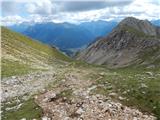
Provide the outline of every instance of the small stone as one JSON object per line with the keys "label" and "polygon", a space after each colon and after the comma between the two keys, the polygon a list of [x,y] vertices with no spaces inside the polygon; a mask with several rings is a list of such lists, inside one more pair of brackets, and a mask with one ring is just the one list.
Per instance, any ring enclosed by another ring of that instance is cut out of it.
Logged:
{"label": "small stone", "polygon": [[87,99],[89,99],[89,96],[84,97]]}
{"label": "small stone", "polygon": [[26,118],[22,118],[21,120],[26,120]]}
{"label": "small stone", "polygon": [[110,90],[112,89],[112,86],[110,85],[106,87],[109,91]]}
{"label": "small stone", "polygon": [[116,93],[109,93],[109,96],[114,97],[118,96],[117,95]]}
{"label": "small stone", "polygon": [[119,96],[118,99],[121,100],[125,100],[125,98],[121,96]]}
{"label": "small stone", "polygon": [[127,94],[127,91],[125,91],[121,94]]}
{"label": "small stone", "polygon": [[102,100],[98,100],[99,105],[100,103],[104,103],[103,102]]}
{"label": "small stone", "polygon": [[15,76],[10,77],[13,79],[14,79],[17,77]]}
{"label": "small stone", "polygon": [[134,117],[133,120],[138,120],[137,117]]}
{"label": "small stone", "polygon": [[41,120],[49,120],[51,119],[45,116],[41,118],[43,119]]}
{"label": "small stone", "polygon": [[83,102],[79,102],[81,103],[77,103],[76,106],[77,107],[81,107],[83,104]]}
{"label": "small stone", "polygon": [[78,114],[83,114],[81,113],[86,112],[81,108],[80,108],[75,112]]}
{"label": "small stone", "polygon": [[62,82],[65,82],[67,80],[63,79],[62,78]]}
{"label": "small stone", "polygon": [[98,99],[102,96],[100,94],[96,94],[97,99]]}
{"label": "small stone", "polygon": [[141,88],[148,88],[148,86],[146,84],[142,83],[141,84]]}
{"label": "small stone", "polygon": [[33,97],[36,99],[39,97],[36,95]]}
{"label": "small stone", "polygon": [[43,102],[47,102],[48,100],[48,98],[44,98],[43,101]]}
{"label": "small stone", "polygon": [[128,92],[130,92],[129,88],[127,91]]}
{"label": "small stone", "polygon": [[150,65],[146,67],[149,69],[154,68],[155,68],[155,65]]}
{"label": "small stone", "polygon": [[144,94],[146,94],[146,92],[144,91],[141,92]]}
{"label": "small stone", "polygon": [[47,98],[49,99],[56,98],[56,94],[54,93],[52,93],[48,95]]}
{"label": "small stone", "polygon": [[46,90],[47,89],[42,89],[42,92],[45,92]]}
{"label": "small stone", "polygon": [[94,89],[98,87],[95,85],[91,86],[93,87],[88,88],[89,92],[90,91]]}
{"label": "small stone", "polygon": [[105,72],[102,72],[98,75],[104,76],[105,74]]}
{"label": "small stone", "polygon": [[64,120],[69,120],[70,118],[69,117],[65,117]]}
{"label": "small stone", "polygon": [[22,105],[22,103],[18,105],[17,108],[18,110]]}
{"label": "small stone", "polygon": [[83,118],[79,118],[76,120],[85,120]]}
{"label": "small stone", "polygon": [[151,72],[146,72],[147,75],[153,76],[153,73]]}

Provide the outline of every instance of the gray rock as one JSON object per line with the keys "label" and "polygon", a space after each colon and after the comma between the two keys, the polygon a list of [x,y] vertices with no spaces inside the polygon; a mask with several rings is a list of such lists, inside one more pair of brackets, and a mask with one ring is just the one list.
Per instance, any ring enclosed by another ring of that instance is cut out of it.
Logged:
{"label": "gray rock", "polygon": [[152,76],[153,76],[153,73],[151,72],[146,72],[147,75]]}
{"label": "gray rock", "polygon": [[45,116],[41,118],[43,119],[41,120],[51,120],[51,119]]}
{"label": "gray rock", "polygon": [[16,79],[16,76],[13,76],[10,78],[15,79]]}
{"label": "gray rock", "polygon": [[80,115],[84,113],[85,112],[81,107],[75,112]]}
{"label": "gray rock", "polygon": [[146,84],[142,83],[141,84],[141,88],[148,88],[148,86]]}
{"label": "gray rock", "polygon": [[117,93],[109,93],[109,96],[112,97],[116,97],[117,95]]}
{"label": "gray rock", "polygon": [[120,100],[124,100],[127,99],[121,96],[119,96],[118,99]]}
{"label": "gray rock", "polygon": [[28,120],[26,118],[22,118],[21,120]]}

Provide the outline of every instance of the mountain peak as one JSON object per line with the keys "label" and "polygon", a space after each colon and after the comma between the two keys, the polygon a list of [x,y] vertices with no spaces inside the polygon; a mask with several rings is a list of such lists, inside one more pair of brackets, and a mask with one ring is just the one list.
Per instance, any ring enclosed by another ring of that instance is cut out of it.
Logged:
{"label": "mountain peak", "polygon": [[126,24],[124,23],[130,23],[140,21],[139,19],[132,17],[127,17],[123,19],[120,23]]}
{"label": "mountain peak", "polygon": [[[148,53],[148,51],[153,54],[155,49],[157,50],[157,55],[159,54],[160,42],[158,36],[160,35],[158,31],[160,31],[159,27],[156,27],[146,20],[139,20],[135,18],[131,17],[128,17],[121,21],[119,25],[107,36],[98,40],[90,45],[90,46],[83,51],[79,54],[78,59],[87,61],[89,63],[93,63],[102,65],[106,65],[109,67],[123,67],[128,66],[132,64],[138,64],[139,60],[141,62],[145,61],[149,62],[147,64],[149,65],[153,63],[153,61],[146,61],[149,59],[141,56],[142,55],[144,55]],[[157,59],[155,54],[154,54],[149,56],[152,57],[150,58],[155,57],[155,61],[160,59],[158,57]],[[156,62],[155,65],[157,65]]]}
{"label": "mountain peak", "polygon": [[155,26],[147,20],[140,20],[136,18],[132,17],[128,17],[124,19],[120,22],[119,26],[125,26],[130,27],[140,32],[144,32],[142,33],[152,36],[159,36],[160,32],[159,33],[160,28]]}
{"label": "mountain peak", "polygon": [[132,27],[142,24],[148,26],[154,26],[147,20],[140,20],[136,18],[132,17],[128,17],[124,19],[120,22],[120,25],[127,25]]}

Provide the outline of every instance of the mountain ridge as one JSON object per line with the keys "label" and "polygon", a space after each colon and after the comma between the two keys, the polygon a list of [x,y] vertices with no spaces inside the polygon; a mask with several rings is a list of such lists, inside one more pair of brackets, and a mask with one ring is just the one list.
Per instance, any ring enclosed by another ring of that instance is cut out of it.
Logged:
{"label": "mountain ridge", "polygon": [[[109,65],[111,67],[122,67],[127,66],[134,63],[140,63],[145,62],[145,59],[140,59],[140,53],[145,53],[145,49],[159,49],[160,45],[160,39],[158,38],[159,34],[160,27],[156,27],[147,21],[139,20],[135,18],[129,17],[120,22],[117,27],[115,27],[111,33],[107,36],[103,38],[98,40],[83,51],[78,55],[77,59],[84,60],[90,63]],[[151,27],[152,29],[151,34],[149,30],[150,30]],[[139,26],[143,26],[145,27],[143,28],[139,27]],[[148,28],[146,29],[148,30],[144,29],[146,26]],[[158,59],[160,58],[155,58]]]}

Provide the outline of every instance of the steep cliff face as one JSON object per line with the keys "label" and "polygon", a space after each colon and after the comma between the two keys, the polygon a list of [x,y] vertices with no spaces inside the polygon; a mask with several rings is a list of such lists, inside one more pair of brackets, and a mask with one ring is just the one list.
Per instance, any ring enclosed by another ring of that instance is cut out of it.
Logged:
{"label": "steep cliff face", "polygon": [[127,66],[133,64],[143,64],[147,65],[156,64],[160,59],[160,38],[158,38],[160,35],[160,28],[153,25],[150,22],[136,19],[131,17],[127,18],[126,18],[122,21],[120,23],[109,35],[104,38],[102,38],[98,40],[92,44],[86,49],[81,52],[80,53],[77,57],[77,59],[84,60],[88,62],[89,63],[93,63],[101,65],[107,65],[110,67],[122,67]]}

